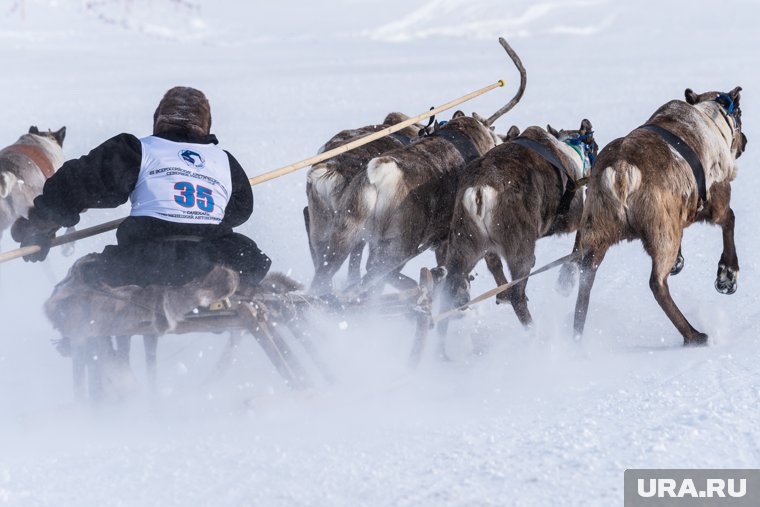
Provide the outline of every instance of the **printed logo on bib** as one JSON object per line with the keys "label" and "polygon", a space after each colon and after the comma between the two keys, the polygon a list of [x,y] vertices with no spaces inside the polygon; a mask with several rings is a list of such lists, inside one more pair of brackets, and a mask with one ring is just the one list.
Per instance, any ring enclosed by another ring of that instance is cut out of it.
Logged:
{"label": "printed logo on bib", "polygon": [[184,149],[179,152],[179,157],[188,165],[195,168],[203,169],[205,165],[205,162],[202,156],[198,153],[194,151],[188,149]]}

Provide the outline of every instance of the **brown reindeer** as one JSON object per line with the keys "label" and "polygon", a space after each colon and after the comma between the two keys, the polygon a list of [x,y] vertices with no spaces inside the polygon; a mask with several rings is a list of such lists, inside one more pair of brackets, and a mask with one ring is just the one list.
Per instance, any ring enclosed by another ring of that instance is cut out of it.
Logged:
{"label": "brown reindeer", "polygon": [[730,183],[736,176],[736,160],[744,150],[747,140],[741,129],[740,86],[727,93],[713,92],[697,94],[688,88],[685,93],[686,102],[674,100],[660,107],[645,125],[610,143],[600,153],[592,173],[578,240],[581,275],[575,313],[575,335],[579,339],[584,329],[591,290],[597,270],[610,246],[622,240],[640,239],[652,260],[650,287],[658,303],[682,335],[685,345],[707,343],[708,336],[692,327],[678,308],[670,295],[667,280],[677,259],[684,228],[699,220],[720,225],[723,231],[723,252],[719,262],[715,289],[728,295],[736,291],[739,268],[734,242],[734,213],[730,206]]}
{"label": "brown reindeer", "polygon": [[[308,207],[303,210],[315,272],[310,291],[320,294],[330,291],[333,277],[349,255],[349,280],[357,281],[359,277],[359,266],[364,245],[364,224],[350,216],[351,211],[357,208],[357,200],[361,197],[346,191],[349,184],[356,175],[364,171],[369,160],[393,149],[410,144],[418,135],[421,125],[412,125],[398,132],[334,157],[311,167],[307,175],[307,189]],[[406,115],[399,113],[390,113],[381,124],[342,131],[329,140],[319,152],[328,151],[354,140],[384,129],[408,119]]]}
{"label": "brown reindeer", "polygon": [[[535,249],[538,238],[575,231],[579,228],[583,207],[583,192],[578,190],[577,181],[587,175],[597,149],[590,122],[584,118],[578,130],[558,131],[551,128],[529,127],[524,133],[497,147],[471,165],[461,176],[449,236],[448,252],[445,260],[446,278],[444,284],[442,309],[447,310],[469,302],[469,273],[484,256],[498,286],[507,283],[500,259],[506,260],[513,279],[525,277],[535,264]],[[511,303],[521,323],[526,327],[532,323],[525,293],[526,279],[498,295],[496,301]],[[445,335],[445,320],[439,330]]]}
{"label": "brown reindeer", "polygon": [[54,132],[42,132],[35,126],[31,126],[27,134],[23,135],[13,144],[0,150],[0,234],[20,217],[26,217],[35,197],[41,193],[45,182],[64,162],[62,147],[66,132],[65,126]]}
{"label": "brown reindeer", "polygon": [[492,126],[493,122],[516,105],[524,92],[526,81],[525,70],[519,58],[503,38],[499,40],[520,72],[521,78],[520,88],[511,101],[486,120],[475,114],[470,117],[458,110],[449,122],[437,126],[433,133],[409,146],[396,149],[370,161],[364,174],[353,179],[349,187],[349,194],[362,196],[360,207],[352,211],[352,218],[363,217],[368,229],[369,254],[365,287],[385,279],[401,289],[416,285],[415,281],[401,274],[401,270],[407,261],[428,248],[435,249],[438,263],[442,262],[458,184],[458,174],[471,162],[501,143]]}

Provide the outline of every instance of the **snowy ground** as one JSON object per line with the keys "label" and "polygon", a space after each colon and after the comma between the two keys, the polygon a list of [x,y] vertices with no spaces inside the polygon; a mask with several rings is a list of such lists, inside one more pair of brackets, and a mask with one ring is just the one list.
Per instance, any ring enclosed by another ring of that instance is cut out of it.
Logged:
{"label": "snowy ground", "polygon": [[[648,289],[649,260],[636,242],[611,249],[597,277],[583,346],[569,343],[573,301],[553,292],[555,273],[540,275],[527,286],[537,330],[526,335],[511,310],[487,302],[458,324],[448,343],[455,362],[443,365],[431,356],[411,375],[404,367],[410,341],[403,323],[321,322],[327,337],[319,348],[340,382],[297,395],[287,392],[257,348],[247,342],[230,376],[216,383],[206,383],[223,343],[223,336],[168,337],[160,344],[160,395],[139,392],[128,404],[92,411],[73,406],[68,366],[48,342],[56,336],[40,311],[43,302],[74,260],[54,251],[45,265],[14,262],[0,266],[0,506],[397,506],[620,505],[625,468],[760,468],[760,368],[756,359],[760,354],[760,242],[757,238],[757,110],[760,70],[756,33],[760,4],[754,0],[715,3],[593,0],[532,2],[527,0],[331,0],[324,2],[159,1],[17,0],[0,5],[0,59],[3,63],[1,145],[11,143],[33,123],[42,128],[69,127],[64,153],[73,159],[119,131],[148,135],[154,106],[168,87],[182,83],[203,89],[211,99],[215,132],[251,176],[309,156],[339,129],[377,122],[391,109],[414,114],[505,77],[509,86],[465,105],[465,110],[489,114],[513,94],[518,80],[495,38],[503,34],[522,57],[528,71],[528,89],[521,103],[496,125],[503,132],[512,124],[576,128],[585,116],[593,122],[600,146],[637,127],[664,101],[682,97],[686,86],[701,91],[743,86],[744,130],[750,141],[734,189],[737,246],[742,270],[739,292],[726,298],[712,288],[721,244],[719,228],[693,226],[684,239],[685,270],[670,283],[674,297],[693,324],[711,335],[711,347],[683,350],[680,336],[657,306]],[[307,283],[312,273],[301,213],[305,200],[303,172],[255,187],[256,212],[243,228],[274,260],[274,268]],[[563,237],[539,243],[538,266],[569,252],[573,238]],[[124,215],[125,209],[90,211],[81,222],[88,226]],[[77,243],[77,255],[99,250],[114,238],[110,234]],[[474,294],[492,286],[484,266],[479,266]],[[409,265],[408,274],[434,262],[427,253]],[[484,356],[471,355],[473,342],[489,350]],[[16,247],[6,235],[1,242],[3,251]],[[138,373],[141,359],[139,343],[134,345]]]}

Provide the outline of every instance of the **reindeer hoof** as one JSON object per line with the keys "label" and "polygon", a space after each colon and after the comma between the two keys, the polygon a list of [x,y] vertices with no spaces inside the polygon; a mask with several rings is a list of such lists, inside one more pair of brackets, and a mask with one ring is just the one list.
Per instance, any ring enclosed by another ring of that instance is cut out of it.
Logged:
{"label": "reindeer hoof", "polygon": [[718,292],[722,294],[730,295],[736,292],[738,285],[737,287],[738,270],[736,270],[723,264],[720,264],[718,270],[717,277],[715,283],[715,287]]}
{"label": "reindeer hoof", "polygon": [[496,303],[497,305],[504,304],[511,304],[507,291],[504,291],[496,295]]}
{"label": "reindeer hoof", "polygon": [[433,280],[434,284],[438,284],[446,277],[447,273],[447,269],[441,265],[430,270]]}
{"label": "reindeer hoof", "polygon": [[703,346],[707,345],[708,341],[708,335],[704,333],[698,333],[693,336],[688,338],[684,338],[684,346]]}
{"label": "reindeer hoof", "polygon": [[674,276],[680,273],[682,270],[684,266],[684,258],[682,255],[680,251],[679,252],[677,258],[671,270],[670,275],[670,276]]}
{"label": "reindeer hoof", "polygon": [[556,291],[564,297],[568,297],[573,289],[575,285],[576,278],[578,277],[579,269],[577,264],[573,262],[569,262],[561,265],[560,273],[556,285]]}

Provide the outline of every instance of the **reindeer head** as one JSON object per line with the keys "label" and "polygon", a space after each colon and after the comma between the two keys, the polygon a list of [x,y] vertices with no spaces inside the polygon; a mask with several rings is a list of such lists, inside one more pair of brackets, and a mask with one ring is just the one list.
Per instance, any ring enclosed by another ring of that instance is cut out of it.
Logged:
{"label": "reindeer head", "polygon": [[578,130],[562,130],[558,131],[551,127],[551,125],[547,125],[547,131],[561,142],[565,142],[578,151],[581,156],[584,160],[584,174],[586,174],[591,168],[598,152],[598,146],[593,137],[593,128],[591,122],[587,119],[583,119]]}
{"label": "reindeer head", "polygon": [[58,130],[53,133],[50,129],[46,132],[41,131],[35,126],[30,126],[28,133],[34,135],[38,136],[45,137],[53,139],[61,148],[66,134],[66,128],[65,126]]}
{"label": "reindeer head", "polygon": [[747,142],[747,137],[742,131],[740,100],[741,87],[738,86],[729,92],[710,91],[704,93],[698,94],[689,88],[685,89],[685,98],[687,103],[694,105],[705,102],[713,101],[720,105],[723,110],[726,120],[732,131],[732,142],[730,148],[734,158],[739,158],[745,150]]}
{"label": "reindeer head", "polygon": [[470,282],[475,278],[465,273],[448,273],[445,279],[443,296],[449,300],[452,308],[457,308],[462,306],[470,301]]}

